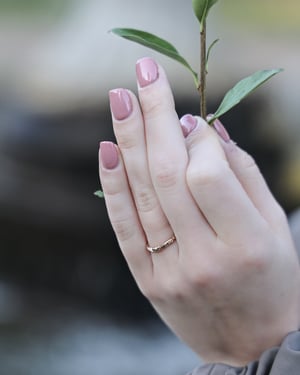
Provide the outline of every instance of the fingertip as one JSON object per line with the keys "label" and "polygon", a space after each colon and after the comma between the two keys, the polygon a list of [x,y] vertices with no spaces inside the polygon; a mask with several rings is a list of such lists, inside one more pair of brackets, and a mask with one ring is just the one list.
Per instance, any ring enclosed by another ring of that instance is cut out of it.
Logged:
{"label": "fingertip", "polygon": [[99,159],[101,164],[104,169],[109,170],[115,169],[118,166],[119,162],[119,155],[117,147],[113,142],[103,141],[105,142],[100,142],[99,153]]}
{"label": "fingertip", "polygon": [[[217,118],[210,124],[214,128],[216,132],[223,142],[227,143],[231,142],[231,138],[227,130],[221,121]],[[213,114],[209,114],[208,116],[207,114],[206,120],[209,124],[210,122],[214,116]]]}
{"label": "fingertip", "polygon": [[194,130],[197,125],[197,118],[190,114],[187,114],[182,117],[181,116],[180,122],[183,134],[185,138]]}
{"label": "fingertip", "polygon": [[231,140],[230,136],[228,132],[225,127],[219,119],[217,119],[213,122],[213,126],[219,136],[225,143],[229,143]]}
{"label": "fingertip", "polygon": [[186,139],[194,130],[200,128],[205,127],[208,125],[207,124],[202,118],[198,116],[194,116],[190,114],[185,114],[187,115],[182,116],[180,120],[180,122],[183,134]]}
{"label": "fingertip", "polygon": [[131,114],[133,110],[133,105],[131,95],[128,89],[118,88],[118,89],[110,90],[109,93],[110,108],[114,119],[118,121],[121,121],[127,119]]}
{"label": "fingertip", "polygon": [[158,65],[154,59],[147,57],[146,57],[139,59],[136,63],[136,72],[138,83],[141,88],[148,86],[153,83],[158,79],[159,75],[159,69]]}

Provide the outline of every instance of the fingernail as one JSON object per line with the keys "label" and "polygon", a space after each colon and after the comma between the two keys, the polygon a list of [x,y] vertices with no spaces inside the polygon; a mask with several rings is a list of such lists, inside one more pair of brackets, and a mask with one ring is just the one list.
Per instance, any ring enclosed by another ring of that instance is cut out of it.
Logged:
{"label": "fingernail", "polygon": [[127,118],[132,112],[133,107],[132,106],[132,102],[129,94],[127,90],[123,89],[114,89],[116,90],[111,90],[109,93],[110,104],[111,110],[115,119],[118,120],[123,120]]}
{"label": "fingernail", "polygon": [[227,131],[224,126],[219,119],[216,119],[213,123],[213,127],[214,127],[217,133],[221,138],[222,139],[227,143],[229,143],[231,139]]}
{"label": "fingernail", "polygon": [[157,80],[158,76],[158,67],[156,63],[153,59],[149,58],[144,58],[139,60],[138,60],[136,64],[136,71],[138,82],[140,87],[145,87]]}
{"label": "fingernail", "polygon": [[182,130],[184,137],[186,137],[194,130],[197,125],[197,119],[193,116],[189,114],[185,114],[180,120]]}
{"label": "fingernail", "polygon": [[117,149],[115,144],[111,142],[106,142],[106,141],[100,143],[100,156],[102,164],[105,169],[111,170],[115,168],[118,164],[119,162],[119,158]]}

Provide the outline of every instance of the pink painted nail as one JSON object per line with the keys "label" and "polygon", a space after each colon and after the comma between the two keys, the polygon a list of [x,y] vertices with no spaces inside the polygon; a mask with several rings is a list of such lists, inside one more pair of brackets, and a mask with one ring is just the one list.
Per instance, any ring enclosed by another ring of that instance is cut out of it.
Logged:
{"label": "pink painted nail", "polygon": [[139,60],[138,59],[136,66],[136,72],[139,85],[143,88],[149,85],[158,79],[158,67],[156,63],[153,59],[149,58],[144,58]]}
{"label": "pink painted nail", "polygon": [[132,102],[129,94],[127,90],[123,89],[114,89],[116,90],[111,90],[109,93],[110,104],[111,110],[115,119],[118,120],[123,120],[127,118],[132,112],[133,107],[132,106]]}
{"label": "pink painted nail", "polygon": [[186,137],[194,130],[197,125],[197,119],[193,116],[189,114],[185,114],[180,120],[181,126],[184,137]]}
{"label": "pink painted nail", "polygon": [[100,155],[102,164],[105,169],[111,170],[115,168],[118,164],[119,162],[119,158],[117,149],[115,144],[111,142],[106,142],[106,141],[100,143]]}
{"label": "pink painted nail", "polygon": [[222,139],[227,143],[231,142],[230,141],[230,137],[227,131],[224,126],[219,119],[216,119],[213,123],[213,125],[216,131],[221,138]]}

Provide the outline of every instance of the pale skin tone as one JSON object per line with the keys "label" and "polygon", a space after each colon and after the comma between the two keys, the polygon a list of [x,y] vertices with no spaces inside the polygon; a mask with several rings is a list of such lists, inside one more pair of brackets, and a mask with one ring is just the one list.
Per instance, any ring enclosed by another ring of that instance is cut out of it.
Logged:
{"label": "pale skin tone", "polygon": [[[160,316],[173,331],[207,362],[221,362],[233,365],[244,365],[258,358],[263,351],[273,346],[279,345],[287,333],[298,329],[300,316],[299,307],[299,287],[300,283],[299,264],[284,212],[272,196],[253,159],[225,136],[220,137],[215,130],[199,117],[188,116],[180,122],[176,113],[172,94],[164,70],[151,59],[146,58],[137,62],[138,98],[131,91],[120,89],[112,91],[110,95],[114,130],[118,146],[108,142],[101,143],[99,155],[100,178],[110,219],[122,251],[132,273],[141,291],[150,301]],[[157,247],[175,234],[177,241],[158,253],[152,254],[146,250],[146,244]]]}

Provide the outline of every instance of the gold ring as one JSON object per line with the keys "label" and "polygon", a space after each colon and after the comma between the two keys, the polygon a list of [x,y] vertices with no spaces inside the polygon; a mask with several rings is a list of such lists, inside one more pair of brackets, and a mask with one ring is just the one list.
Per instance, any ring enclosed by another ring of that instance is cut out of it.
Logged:
{"label": "gold ring", "polygon": [[149,246],[149,244],[146,245],[146,248],[149,252],[154,253],[160,252],[163,248],[164,249],[172,244],[176,241],[176,238],[174,234],[173,236],[162,244],[162,245],[154,247]]}

